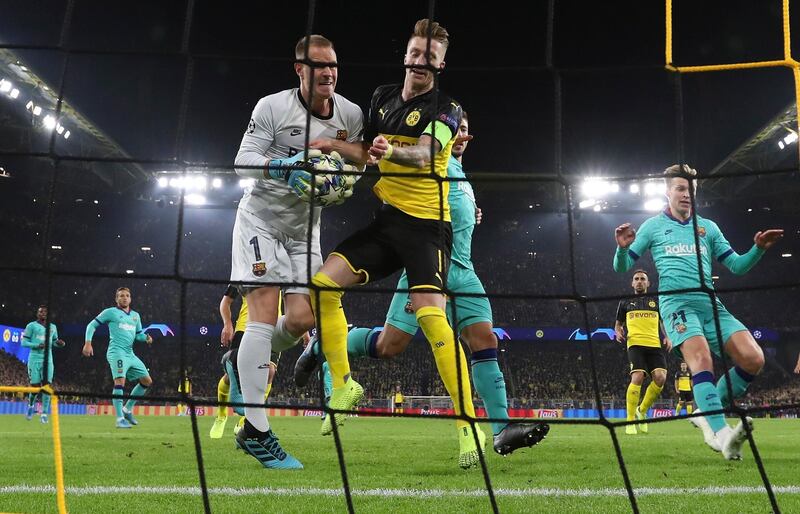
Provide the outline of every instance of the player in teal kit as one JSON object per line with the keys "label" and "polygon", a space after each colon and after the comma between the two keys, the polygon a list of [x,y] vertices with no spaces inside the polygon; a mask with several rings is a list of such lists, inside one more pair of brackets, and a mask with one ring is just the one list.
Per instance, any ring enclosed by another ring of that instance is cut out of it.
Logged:
{"label": "player in teal kit", "polygon": [[[702,265],[702,285],[695,240],[690,187],[696,188],[696,179],[690,184],[688,177],[696,175],[696,171],[686,166],[673,165],[664,172],[669,205],[666,211],[645,221],[636,232],[628,222],[616,228],[615,235],[618,246],[614,259],[614,270],[620,272],[627,271],[645,251],[650,250],[659,276],[659,292],[705,287],[712,289],[712,257],[734,273],[743,275],[756,264],[767,249],[783,237],[783,230],[773,229],[755,233],[753,245],[747,253],[740,255],[733,250],[715,222],[696,215]],[[709,295],[703,291],[660,296],[660,313],[675,352],[682,356],[690,368],[698,411],[718,410],[731,405],[726,380],[730,380],[734,396],[743,396],[751,382],[764,366],[764,354],[746,327],[727,311],[717,297],[715,302],[722,338],[718,340],[714,317],[714,308]],[[690,419],[702,429],[706,443],[729,460],[741,460],[741,447],[746,437],[746,429],[741,423],[731,430],[721,413]],[[723,349],[736,365],[714,385],[712,353],[720,355]],[[752,420],[747,418],[748,425],[752,428]]]}
{"label": "player in teal kit", "polygon": [[97,328],[103,324],[108,325],[110,340],[107,352],[107,359],[110,366],[114,383],[113,396],[123,396],[126,379],[139,381],[131,392],[131,397],[123,408],[122,398],[113,400],[116,416],[116,428],[130,428],[138,423],[133,415],[133,408],[138,398],[144,395],[153,382],[145,365],[133,352],[133,342],[141,342],[152,343],[152,337],[143,332],[140,315],[130,308],[131,294],[129,288],[121,287],[116,290],[116,306],[104,310],[87,325],[83,355],[88,357],[93,355],[92,338]]}
{"label": "player in teal kit", "polygon": [[[458,335],[470,346],[473,380],[477,391],[483,400],[489,417],[504,420],[509,420],[504,378],[497,361],[497,339],[492,329],[492,310],[487,296],[455,296],[456,320],[452,319],[452,305],[448,304],[446,312]],[[449,198],[453,233],[451,260],[447,280],[447,288],[452,292],[485,295],[484,287],[475,272],[471,259],[472,233],[476,224],[480,222],[480,211],[477,207],[473,190],[463,170],[461,160],[470,139],[467,113],[463,112],[456,141],[453,146],[447,170],[448,178],[463,179],[450,182]],[[408,292],[398,292],[393,297],[384,327],[379,329],[353,328],[348,334],[348,351],[351,356],[364,356],[387,359],[402,353],[419,329]],[[532,446],[542,440],[550,428],[544,423],[527,423],[492,422],[495,452],[506,455],[521,447]],[[316,365],[319,352],[318,343],[309,346],[296,364],[295,380],[304,385]],[[409,289],[407,277],[404,270],[397,285],[398,290]],[[477,464],[477,454],[474,459],[459,459],[462,467]]]}
{"label": "player in teal kit", "polygon": [[[58,337],[58,333],[55,324],[49,323],[49,344],[46,343],[47,335],[47,322],[48,308],[44,305],[40,305],[37,310],[37,319],[27,325],[23,334],[22,346],[30,348],[27,367],[31,387],[37,387],[51,383],[53,379],[54,369],[52,350],[53,346],[63,347],[66,343]],[[27,421],[32,418],[37,397],[41,397],[42,405],[41,423],[47,423],[50,406],[50,394],[30,393],[28,397],[29,403],[26,415]],[[47,352],[47,362],[48,366],[47,377],[44,376],[44,368],[45,352]]]}

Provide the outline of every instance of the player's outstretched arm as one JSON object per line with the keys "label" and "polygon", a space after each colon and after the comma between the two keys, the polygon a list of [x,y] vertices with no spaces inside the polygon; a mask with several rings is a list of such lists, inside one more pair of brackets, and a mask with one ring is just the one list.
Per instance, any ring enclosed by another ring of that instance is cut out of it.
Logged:
{"label": "player's outstretched arm", "polygon": [[[754,244],[749,251],[741,255],[729,248],[718,258],[731,272],[741,275],[751,270],[758,262],[766,251],[781,239],[783,238],[784,232],[782,229],[769,229],[769,230],[757,232],[754,237]],[[729,247],[728,243],[720,233],[720,241]]]}
{"label": "player's outstretched arm", "polygon": [[615,229],[615,237],[617,244],[617,250],[614,257],[613,265],[615,272],[624,272],[630,269],[636,260],[629,254],[629,248],[636,239],[636,232],[633,228],[630,223],[626,223],[619,226]]}

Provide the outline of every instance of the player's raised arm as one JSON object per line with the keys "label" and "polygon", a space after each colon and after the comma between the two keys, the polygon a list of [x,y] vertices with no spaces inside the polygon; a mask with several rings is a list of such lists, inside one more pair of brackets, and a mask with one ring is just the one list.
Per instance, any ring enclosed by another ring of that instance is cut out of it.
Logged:
{"label": "player's raised arm", "polygon": [[754,237],[754,244],[746,253],[741,255],[734,251],[730,244],[726,239],[718,226],[714,224],[714,232],[712,242],[712,252],[716,259],[725,266],[732,272],[739,275],[744,274],[751,270],[758,262],[766,251],[783,237],[784,231],[781,229],[772,229],[757,232]]}
{"label": "player's raised arm", "polygon": [[626,223],[619,226],[615,229],[615,237],[617,244],[617,249],[614,257],[613,266],[614,270],[618,272],[625,272],[632,268],[635,262],[649,249],[651,242],[651,224],[652,217],[643,223],[637,232],[630,223]]}

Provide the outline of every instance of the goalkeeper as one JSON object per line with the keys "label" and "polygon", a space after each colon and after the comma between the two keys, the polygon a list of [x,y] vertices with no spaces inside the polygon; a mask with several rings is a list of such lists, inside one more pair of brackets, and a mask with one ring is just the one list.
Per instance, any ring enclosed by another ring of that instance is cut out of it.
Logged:
{"label": "goalkeeper", "polygon": [[[659,292],[687,289],[712,288],[712,257],[736,274],[743,274],[752,269],[766,251],[783,237],[783,229],[774,229],[757,232],[754,237],[755,244],[743,256],[736,253],[714,221],[696,215],[696,234],[692,217],[692,192],[696,190],[695,170],[685,165],[673,165],[664,171],[669,206],[664,212],[645,221],[637,232],[627,223],[616,228],[615,235],[618,246],[612,263],[615,271],[626,272],[645,251],[651,250],[659,277]],[[676,353],[685,360],[691,372],[698,411],[719,410],[732,404],[728,391],[728,380],[735,397],[743,396],[754,377],[762,370],[764,363],[763,352],[744,325],[727,311],[717,297],[713,306],[708,292],[699,291],[667,295],[661,294],[659,308],[668,337]],[[705,442],[729,460],[741,460],[741,447],[747,436],[746,428],[741,422],[733,429],[727,425],[723,414],[713,414],[690,419],[703,430]],[[719,356],[723,349],[736,364],[714,385],[712,352]],[[717,339],[715,314],[718,319],[722,340]],[[700,242],[700,249],[696,248],[695,237]],[[698,265],[698,252],[703,266]],[[748,425],[752,426],[752,420],[747,418]]]}
{"label": "goalkeeper", "polygon": [[[48,308],[44,305],[40,305],[37,310],[37,319],[26,326],[22,338],[22,346],[30,349],[27,366],[30,383],[31,387],[39,387],[43,385],[52,383],[54,372],[54,365],[52,351],[53,346],[64,347],[66,343],[58,337],[58,333],[55,323],[47,323],[48,315]],[[28,398],[29,402],[26,414],[26,419],[31,421],[37,399],[41,397],[42,404],[41,423],[47,423],[50,410],[50,394],[37,393],[29,393]],[[45,352],[47,352],[47,374],[46,379],[44,372]],[[49,329],[49,345],[47,341],[47,333]]]}
{"label": "goalkeeper", "polygon": [[[257,180],[255,185],[245,192],[239,204],[233,231],[231,281],[241,284],[240,288],[248,303],[248,318],[238,353],[238,372],[244,403],[262,404],[268,379],[270,352],[280,352],[296,344],[302,334],[315,326],[307,286],[310,274],[318,270],[322,262],[320,246],[320,210],[316,209],[311,216],[308,201],[311,177],[303,160],[321,152],[304,152],[304,141],[319,137],[338,138],[355,143],[362,139],[363,116],[360,108],[335,92],[337,77],[336,54],[330,41],[318,34],[299,40],[295,48],[295,72],[299,79],[299,87],[263,97],[255,106],[235,160],[237,174]],[[236,444],[268,468],[290,469],[303,467],[298,460],[284,452],[272,431],[264,408],[245,407],[246,425],[237,435]],[[284,284],[286,316],[277,316],[281,287],[277,284]],[[306,54],[318,66],[312,66],[304,61]]]}

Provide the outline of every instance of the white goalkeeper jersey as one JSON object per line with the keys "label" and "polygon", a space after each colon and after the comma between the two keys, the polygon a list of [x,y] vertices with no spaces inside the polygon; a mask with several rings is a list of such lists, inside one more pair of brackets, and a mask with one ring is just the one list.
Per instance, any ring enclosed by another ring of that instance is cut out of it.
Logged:
{"label": "white goalkeeper jersey", "polygon": [[[239,148],[235,161],[235,166],[255,166],[264,167],[270,159],[289,157],[303,150],[306,139],[306,118],[309,113],[297,87],[261,98],[255,107]],[[294,239],[306,239],[309,219],[309,204],[299,199],[284,180],[262,179],[257,181],[253,188],[245,192],[238,206]],[[360,142],[363,137],[363,114],[360,107],[338,94],[334,94],[332,113],[326,117],[311,116],[309,141],[320,138],[340,139],[349,142]],[[315,209],[313,224],[314,232],[318,233],[321,209]]]}

